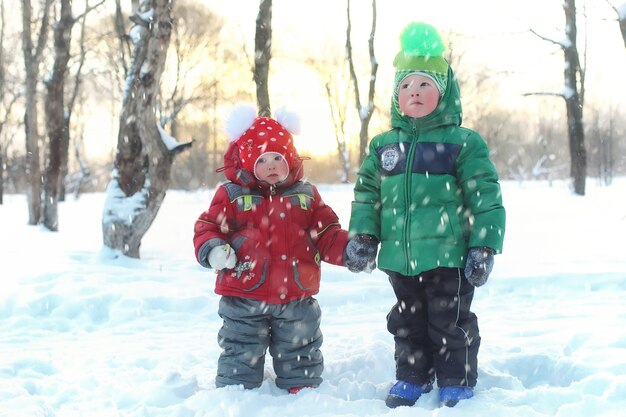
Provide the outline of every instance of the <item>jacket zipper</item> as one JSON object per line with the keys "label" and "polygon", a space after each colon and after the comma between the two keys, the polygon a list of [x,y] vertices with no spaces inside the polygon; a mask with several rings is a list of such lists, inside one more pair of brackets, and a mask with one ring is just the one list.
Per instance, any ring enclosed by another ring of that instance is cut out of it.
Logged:
{"label": "jacket zipper", "polygon": [[410,138],[410,144],[405,174],[406,178],[405,185],[405,200],[407,204],[405,218],[404,228],[405,244],[403,248],[408,273],[414,269],[411,264],[412,261],[409,256],[411,252],[410,247],[411,243],[410,234],[410,227],[411,207],[410,194],[412,179],[412,162],[414,158],[417,141],[417,130],[414,124],[412,126],[412,134]]}

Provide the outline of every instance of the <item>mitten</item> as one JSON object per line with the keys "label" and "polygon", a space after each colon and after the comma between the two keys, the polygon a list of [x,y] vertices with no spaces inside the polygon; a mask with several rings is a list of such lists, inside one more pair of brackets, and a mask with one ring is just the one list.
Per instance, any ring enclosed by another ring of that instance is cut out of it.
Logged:
{"label": "mitten", "polygon": [[348,242],[344,251],[344,264],[350,271],[355,273],[363,271],[369,273],[376,268],[376,259],[378,244],[378,240],[370,235],[360,234],[357,235]]}
{"label": "mitten", "polygon": [[214,247],[209,253],[207,258],[208,262],[213,269],[219,270],[226,269],[230,269],[234,268],[237,262],[237,258],[235,252],[230,245],[226,244]]}
{"label": "mitten", "polygon": [[464,270],[466,278],[474,287],[479,287],[485,284],[492,270],[494,262],[494,250],[488,247],[474,247],[469,248],[465,270]]}

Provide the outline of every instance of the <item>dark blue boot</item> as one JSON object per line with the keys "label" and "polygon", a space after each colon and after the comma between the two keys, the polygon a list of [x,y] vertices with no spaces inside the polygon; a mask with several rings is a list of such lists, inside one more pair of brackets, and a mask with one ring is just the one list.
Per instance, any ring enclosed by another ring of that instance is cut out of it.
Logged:
{"label": "dark blue boot", "polygon": [[439,388],[439,396],[440,406],[445,406],[452,407],[456,405],[459,401],[473,397],[473,388],[466,386],[447,386]]}
{"label": "dark blue boot", "polygon": [[422,385],[418,385],[403,381],[397,381],[390,390],[385,402],[389,408],[395,408],[401,406],[410,406],[414,405],[418,398],[423,394],[430,392],[433,386],[429,383]]}

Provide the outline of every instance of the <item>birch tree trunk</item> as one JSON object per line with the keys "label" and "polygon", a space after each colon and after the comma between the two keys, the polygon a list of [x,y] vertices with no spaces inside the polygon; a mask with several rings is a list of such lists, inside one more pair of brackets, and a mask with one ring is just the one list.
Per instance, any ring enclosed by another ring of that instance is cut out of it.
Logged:
{"label": "birch tree trunk", "polygon": [[531,29],[533,33],[542,39],[553,43],[561,48],[564,54],[564,91],[560,93],[528,93],[524,95],[553,95],[562,97],[566,104],[567,124],[570,158],[570,177],[573,182],[574,192],[579,195],[585,195],[587,168],[587,158],[585,146],[585,135],[583,123],[583,108],[585,88],[585,70],[581,66],[577,44],[577,32],[575,0],[564,0],[563,7],[566,19],[565,34],[565,41],[556,41],[540,35]]}
{"label": "birch tree trunk", "polygon": [[575,194],[585,195],[587,168],[587,162],[585,144],[585,134],[583,126],[583,97],[584,79],[580,63],[579,56],[576,44],[577,40],[576,11],[575,0],[565,0],[563,4],[566,18],[566,37],[568,41],[563,46],[565,60],[564,73],[566,91],[564,95],[567,110],[568,130],[571,165],[571,176],[573,180]]}
{"label": "birch tree trunk", "polygon": [[131,16],[133,24],[130,35],[133,45],[130,67],[128,71],[120,116],[120,126],[112,179],[108,185],[102,223],[104,245],[111,250],[110,256],[123,255],[139,259],[141,241],[157,214],[169,185],[171,168],[175,155],[191,143],[179,144],[158,126],[155,110],[161,76],[164,66],[173,23],[171,10],[174,0],[141,0]]}

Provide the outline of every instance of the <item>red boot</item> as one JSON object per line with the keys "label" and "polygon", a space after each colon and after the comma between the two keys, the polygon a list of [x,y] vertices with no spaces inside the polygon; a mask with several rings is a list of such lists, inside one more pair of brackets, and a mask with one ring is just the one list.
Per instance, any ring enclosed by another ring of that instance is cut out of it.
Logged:
{"label": "red boot", "polygon": [[296,394],[302,390],[302,389],[309,388],[317,388],[313,386],[303,386],[301,387],[293,387],[288,389],[289,394]]}

